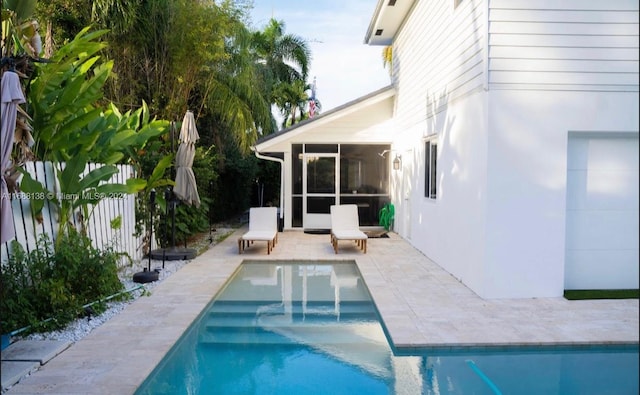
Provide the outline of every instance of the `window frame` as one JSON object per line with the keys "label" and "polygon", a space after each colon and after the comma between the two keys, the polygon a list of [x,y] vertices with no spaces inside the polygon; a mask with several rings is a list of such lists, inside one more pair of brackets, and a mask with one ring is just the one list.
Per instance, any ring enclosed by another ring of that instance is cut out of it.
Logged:
{"label": "window frame", "polygon": [[437,158],[437,154],[438,142],[436,138],[432,138],[424,140],[424,154],[425,158],[424,177],[424,197],[431,200],[436,200],[437,198]]}

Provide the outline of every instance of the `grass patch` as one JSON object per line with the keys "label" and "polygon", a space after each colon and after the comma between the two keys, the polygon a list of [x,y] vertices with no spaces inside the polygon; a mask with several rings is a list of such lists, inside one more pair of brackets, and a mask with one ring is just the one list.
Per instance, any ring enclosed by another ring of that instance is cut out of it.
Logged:
{"label": "grass patch", "polygon": [[640,289],[616,289],[614,290],[564,290],[564,297],[569,300],[580,300],[603,299],[638,299],[640,294]]}

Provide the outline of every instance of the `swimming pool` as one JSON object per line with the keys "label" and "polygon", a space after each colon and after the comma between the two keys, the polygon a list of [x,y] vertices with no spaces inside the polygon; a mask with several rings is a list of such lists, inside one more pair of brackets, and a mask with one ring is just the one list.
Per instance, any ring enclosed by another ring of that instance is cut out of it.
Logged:
{"label": "swimming pool", "polygon": [[354,262],[309,263],[251,261],[243,263],[231,279],[204,310],[140,387],[135,394],[471,394],[638,394],[639,347],[616,347],[525,349],[482,350],[462,349],[451,351],[415,350],[395,353],[389,345],[374,304]]}

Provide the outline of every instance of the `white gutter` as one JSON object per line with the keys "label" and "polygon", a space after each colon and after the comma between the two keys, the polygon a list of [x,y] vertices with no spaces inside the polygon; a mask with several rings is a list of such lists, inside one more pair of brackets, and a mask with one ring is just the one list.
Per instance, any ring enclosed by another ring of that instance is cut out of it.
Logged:
{"label": "white gutter", "polygon": [[277,158],[263,155],[259,153],[255,146],[251,148],[254,150],[256,158],[277,162],[279,162],[281,167],[281,183],[279,203],[280,203],[280,209],[279,211],[280,219],[282,219],[284,215],[284,209],[283,205],[284,201],[284,159]]}

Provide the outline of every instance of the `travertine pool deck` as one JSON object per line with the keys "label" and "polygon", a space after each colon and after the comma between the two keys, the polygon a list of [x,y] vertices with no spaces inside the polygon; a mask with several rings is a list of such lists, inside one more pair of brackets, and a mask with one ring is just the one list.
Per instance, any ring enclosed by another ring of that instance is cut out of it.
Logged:
{"label": "travertine pool deck", "polygon": [[511,345],[540,345],[608,343],[639,343],[639,304],[637,299],[625,300],[570,301],[560,298],[484,300],[428,259],[404,240],[391,232],[390,238],[369,239],[367,254],[363,254],[352,242],[341,243],[339,254],[334,254],[327,235],[314,235],[292,230],[280,233],[278,243],[270,255],[266,255],[266,243],[256,242],[242,254],[238,255],[237,238],[247,229],[240,229],[224,241],[214,246],[157,286],[150,295],[139,298],[118,315],[54,358],[10,389],[7,394],[132,394],[243,260],[355,260],[373,297],[395,347],[430,347],[445,349],[465,346],[488,347]]}

